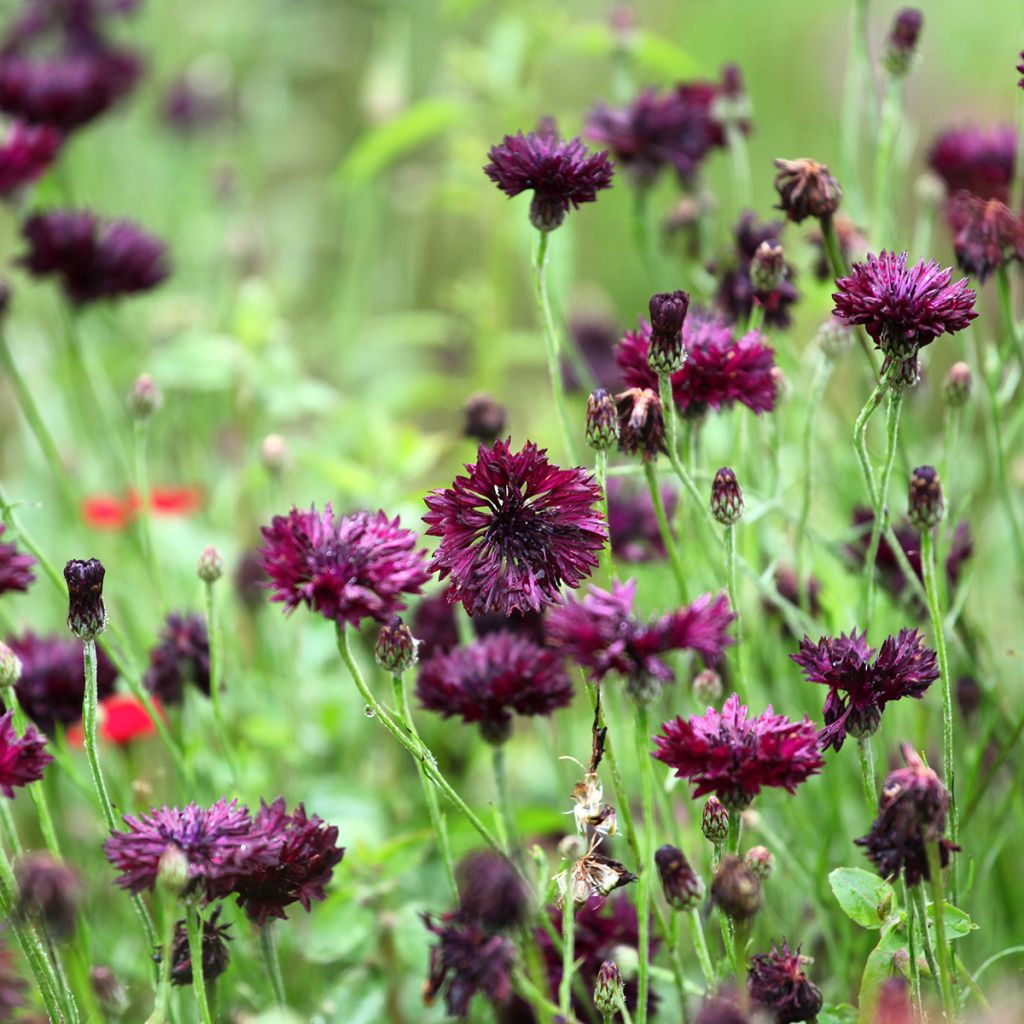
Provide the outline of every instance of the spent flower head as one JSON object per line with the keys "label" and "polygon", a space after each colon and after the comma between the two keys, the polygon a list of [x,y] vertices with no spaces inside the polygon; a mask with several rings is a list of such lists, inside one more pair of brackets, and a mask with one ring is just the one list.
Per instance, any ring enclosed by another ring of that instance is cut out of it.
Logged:
{"label": "spent flower head", "polygon": [[839,207],[843,191],[838,182],[829,172],[829,167],[807,158],[801,158],[795,160],[777,159],[773,162],[778,172],[775,179],[775,187],[780,199],[778,208],[786,213],[789,220],[799,223],[811,216],[819,220],[831,217]]}
{"label": "spent flower head", "polygon": [[748,991],[754,1006],[768,1012],[777,1024],[794,1024],[815,1019],[822,1008],[823,1000],[820,990],[807,978],[804,968],[811,961],[800,954],[800,947],[792,951],[784,940],[779,946],[773,943],[769,952],[752,956],[748,976]]}

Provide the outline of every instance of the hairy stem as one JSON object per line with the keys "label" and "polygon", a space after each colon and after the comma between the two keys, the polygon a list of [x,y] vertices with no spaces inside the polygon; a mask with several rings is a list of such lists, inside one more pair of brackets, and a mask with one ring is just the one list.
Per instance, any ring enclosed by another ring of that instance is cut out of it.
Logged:
{"label": "hairy stem", "polygon": [[685,603],[687,599],[687,586],[686,573],[675,536],[668,520],[653,462],[645,462],[644,469],[651,500],[660,531],[676,581],[681,602]]}
{"label": "hairy stem", "polygon": [[261,954],[271,983],[274,999],[278,1005],[286,1005],[286,997],[284,984],[273,921],[269,921],[259,928]]}
{"label": "hairy stem", "polygon": [[194,901],[190,900],[186,902],[186,918],[189,948],[192,971],[192,985],[202,1024],[214,1024],[209,1003],[204,974],[202,950],[203,941],[202,924],[198,909]]}
{"label": "hairy stem", "polygon": [[638,916],[638,955],[639,959],[638,980],[637,1015],[638,1024],[646,1024],[650,966],[650,917],[652,900],[654,832],[654,778],[648,747],[649,741],[649,715],[647,706],[638,701],[636,705],[635,727],[636,754],[641,777],[641,790],[643,815],[642,854],[637,902]]}
{"label": "hairy stem", "polygon": [[857,737],[857,746],[864,793],[870,813],[874,815],[877,809],[878,801],[878,793],[875,769],[873,746],[870,736]]}
{"label": "hairy stem", "polygon": [[928,855],[930,882],[932,894],[940,988],[946,1020],[952,1024],[956,1019],[956,1006],[953,993],[949,943],[946,936],[945,915],[945,900],[940,850],[937,841],[928,843]]}

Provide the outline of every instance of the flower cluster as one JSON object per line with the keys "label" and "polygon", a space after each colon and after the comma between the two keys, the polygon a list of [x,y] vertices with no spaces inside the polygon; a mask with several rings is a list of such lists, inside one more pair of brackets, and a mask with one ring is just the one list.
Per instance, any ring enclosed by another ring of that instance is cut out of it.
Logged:
{"label": "flower cluster", "polygon": [[[36,578],[32,569],[36,561],[34,557],[20,551],[14,542],[0,542],[0,595],[9,592],[25,592]],[[2,537],[7,525],[0,523],[0,537]]]}
{"label": "flower cluster", "polygon": [[143,677],[144,686],[166,705],[181,704],[185,685],[190,683],[206,695],[210,696],[210,652],[206,621],[202,616],[193,614],[186,615],[176,612],[169,614],[160,633],[158,644],[149,652],[150,663]]}

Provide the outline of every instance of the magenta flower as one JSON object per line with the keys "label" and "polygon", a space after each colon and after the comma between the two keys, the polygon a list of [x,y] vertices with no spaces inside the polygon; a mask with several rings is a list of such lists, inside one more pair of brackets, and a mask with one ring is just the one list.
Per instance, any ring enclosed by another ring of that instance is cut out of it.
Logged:
{"label": "magenta flower", "polygon": [[928,162],[933,171],[942,179],[950,197],[964,189],[984,200],[995,199],[1005,204],[1009,202],[1010,185],[1014,175],[1018,133],[1012,126],[1004,125],[987,130],[973,127],[946,130],[937,137],[928,155]]}
{"label": "magenta flower", "polygon": [[390,520],[382,510],[376,513],[358,512],[336,519],[329,503],[321,514],[314,506],[308,511],[293,508],[287,516],[275,516],[270,525],[262,528],[263,544],[260,553],[274,601],[282,602],[289,613],[301,603],[339,625],[349,624],[357,627],[368,617],[383,623],[405,608],[404,595],[420,593],[430,574],[424,568],[425,552],[416,548],[416,534],[400,527],[398,516]]}
{"label": "magenta flower", "polygon": [[967,192],[961,192],[948,204],[947,215],[954,234],[954,248],[959,268],[965,273],[975,276],[982,283],[995,271],[1014,261],[1024,262],[1024,223],[998,200],[983,200]]}
{"label": "magenta flower", "polygon": [[284,799],[280,798],[269,805],[263,802],[253,821],[253,830],[265,836],[273,843],[274,859],[249,861],[234,880],[232,889],[250,921],[261,927],[274,918],[286,919],[285,908],[298,901],[308,913],[314,900],[321,901],[326,898],[325,888],[331,879],[334,869],[342,860],[345,850],[337,845],[338,830],[315,815],[308,816],[301,802],[292,814],[287,813]]}
{"label": "magenta flower", "polygon": [[[0,595],[9,592],[25,592],[36,578],[32,568],[37,560],[33,556],[20,552],[14,542],[0,542]],[[0,523],[0,538],[6,530],[6,524]]]}
{"label": "magenta flower", "polygon": [[416,693],[423,707],[439,713],[445,718],[459,716],[467,723],[479,723],[484,738],[493,743],[504,742],[509,736],[513,713],[526,716],[547,715],[571,702],[573,690],[560,658],[555,652],[539,646],[524,637],[506,631],[487,635],[469,646],[438,654],[422,665],[417,682]]}
{"label": "magenta flower", "polygon": [[174,613],[168,615],[159,636],[159,642],[149,653],[149,665],[143,677],[143,684],[165,705],[182,704],[185,684],[190,683],[206,695],[210,696],[210,652],[206,620],[202,615]]}
{"label": "magenta flower", "polygon": [[[736,340],[730,327],[720,320],[694,312],[684,324],[685,363],[671,378],[674,402],[682,415],[700,415],[708,409],[730,408],[738,402],[758,413],[772,411],[777,397],[777,383],[772,371],[775,367],[774,351],[755,330]],[[641,318],[639,331],[626,333],[617,351],[617,359],[628,387],[657,389],[657,379],[647,362],[651,326]]]}
{"label": "magenta flower", "polygon": [[935,652],[925,647],[923,637],[915,630],[902,629],[896,637],[888,636],[877,654],[866,642],[866,634],[852,630],[848,636],[821,637],[816,645],[806,635],[801,642],[799,652],[789,656],[802,668],[806,680],[830,687],[822,713],[826,726],[820,735],[823,749],[841,749],[847,733],[859,738],[871,735],[877,730],[885,704],[906,697],[920,699],[939,675]]}
{"label": "magenta flower", "polygon": [[31,726],[27,726],[24,734],[19,737],[13,725],[13,711],[7,711],[0,719],[0,790],[7,799],[14,799],[14,788],[25,786],[42,778],[45,766],[54,759],[45,750],[45,739]]}
{"label": "magenta flower", "polygon": [[521,132],[514,136],[506,135],[501,144],[492,147],[489,153],[491,162],[484,167],[485,174],[510,198],[530,190],[534,193],[530,209],[530,221],[539,231],[549,231],[559,227],[570,209],[596,200],[598,192],[611,186],[613,167],[606,152],[590,153],[577,137],[567,142],[560,140],[553,121],[544,121],[538,129],[525,135]]}
{"label": "magenta flower", "polygon": [[804,968],[809,961],[801,955],[799,947],[792,951],[784,941],[780,946],[772,945],[769,953],[752,956],[748,976],[748,991],[755,1006],[768,1012],[777,1024],[794,1024],[815,1019],[823,1004],[821,992],[807,977]]}
{"label": "magenta flower", "polygon": [[511,453],[509,441],[497,441],[492,447],[480,446],[476,464],[466,464],[468,475],[457,477],[450,488],[432,491],[425,499],[429,512],[422,517],[429,527],[427,534],[442,540],[429,566],[443,579],[451,575],[450,601],[461,600],[468,613],[537,611],[557,598],[562,584],[575,588],[598,565],[597,554],[607,540],[607,529],[596,507],[601,493],[591,474],[581,469],[561,469],[547,461],[546,452],[529,441],[519,453]]}
{"label": "magenta flower", "polygon": [[188,891],[198,891],[207,899],[215,899],[231,892],[238,878],[254,871],[258,865],[273,865],[278,859],[281,842],[256,829],[247,809],[236,801],[220,799],[208,809],[192,803],[183,808],[166,806],[138,816],[126,815],[123,819],[128,831],[111,833],[103,848],[108,860],[121,873],[117,884],[135,894],[155,888],[163,854],[169,849],[178,849],[188,862]]}
{"label": "magenta flower", "polygon": [[652,756],[673,768],[677,777],[686,778],[695,785],[694,799],[713,792],[731,812],[745,808],[763,787],[780,787],[793,794],[798,785],[821,770],[823,763],[814,726],[808,718],[796,723],[774,712],[771,706],[755,718],[748,718],[748,709],[735,693],[726,700],[721,712],[709,707],[704,716],[679,717],[663,724],[662,733],[654,738],[656,749]]}
{"label": "magenta flower", "polygon": [[735,618],[725,595],[702,595],[688,606],[645,623],[638,621],[633,614],[636,580],[625,583],[613,583],[611,593],[592,586],[582,601],[570,598],[549,613],[547,623],[549,642],[559,651],[587,670],[593,681],[598,682],[611,672],[624,675],[631,693],[638,697],[651,696],[662,684],[674,682],[674,673],[662,656],[674,650],[692,650],[708,665],[719,665],[724,655],[724,649],[735,641],[725,632]]}
{"label": "magenta flower", "polygon": [[30,248],[20,261],[34,277],[57,277],[70,303],[79,305],[151,290],[163,281],[170,273],[165,244],[128,220],[102,221],[89,211],[53,210],[31,215],[22,226],[22,233]]}
{"label": "magenta flower", "polygon": [[0,143],[0,197],[10,198],[43,175],[53,163],[61,147],[63,140],[61,133],[50,125],[33,125],[14,120]]}

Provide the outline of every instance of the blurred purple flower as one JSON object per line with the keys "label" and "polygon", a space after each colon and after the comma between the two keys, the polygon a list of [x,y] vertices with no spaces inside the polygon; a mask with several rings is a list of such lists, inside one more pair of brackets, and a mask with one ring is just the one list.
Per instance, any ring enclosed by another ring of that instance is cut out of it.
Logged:
{"label": "blurred purple flower", "polygon": [[799,946],[792,952],[785,941],[780,946],[772,945],[769,953],[756,955],[751,958],[748,974],[748,992],[755,1007],[768,1011],[777,1024],[794,1024],[815,1020],[823,1005],[822,993],[807,977],[803,967],[810,961],[801,955]]}
{"label": "blurred purple flower", "polygon": [[984,200],[995,199],[1005,204],[1009,202],[1010,185],[1014,176],[1017,144],[1017,130],[1011,126],[1005,125],[986,130],[975,127],[949,129],[938,136],[928,154],[928,164],[944,182],[950,197],[964,189]]}
{"label": "blurred purple flower", "polygon": [[[32,555],[20,552],[15,542],[0,542],[0,595],[10,592],[26,592],[36,577],[32,569],[37,561]],[[6,525],[0,522],[0,539],[6,530]]]}
{"label": "blurred purple flower", "polygon": [[45,766],[54,759],[45,750],[46,741],[30,724],[22,736],[17,735],[13,722],[13,709],[0,717],[0,792],[9,799],[14,799],[14,788],[25,786],[42,778]]}
{"label": "blurred purple flower", "polygon": [[[570,318],[568,325],[570,338],[575,344],[584,363],[590,371],[596,384],[613,394],[621,389],[622,383],[621,375],[615,359],[615,347],[619,339],[619,332],[614,322],[597,316],[580,314]],[[590,382],[580,380],[572,361],[563,357],[562,366],[563,380],[567,391],[590,390]]]}
{"label": "blurred purple flower", "polygon": [[[649,493],[645,490],[632,487],[620,477],[612,477],[607,480],[608,516],[613,554],[626,563],[642,563],[666,558],[667,554]],[[679,496],[672,488],[666,486],[660,489],[667,517],[672,521]]]}
{"label": "blurred purple flower", "polygon": [[[233,938],[229,933],[230,925],[219,925],[221,909],[218,905],[207,919],[202,920],[202,938],[201,951],[204,982],[208,984],[220,977],[227,969],[229,961],[229,952],[227,944]],[[176,922],[171,951],[171,966],[170,975],[172,985],[179,986],[191,985],[193,981],[192,967],[186,920],[182,919]]]}
{"label": "blurred purple flower", "polygon": [[447,1013],[455,1017],[467,1017],[473,996],[479,992],[493,1004],[504,1004],[511,995],[512,989],[510,976],[515,958],[515,945],[509,940],[497,935],[490,935],[473,925],[460,922],[456,915],[443,915],[438,922],[431,915],[423,914],[424,926],[439,940],[430,953],[429,975],[424,990],[424,998],[428,1005],[440,994],[444,994]]}
{"label": "blurred purple flower", "polygon": [[998,200],[983,200],[967,192],[960,192],[947,204],[947,215],[954,234],[954,248],[959,268],[965,273],[976,277],[983,284],[992,273],[1013,261],[1024,262],[1024,222]]}
{"label": "blurred purple flower", "polygon": [[57,129],[47,125],[34,125],[15,120],[8,128],[0,144],[0,198],[10,198],[43,175],[53,163],[61,148],[63,136]]}
{"label": "blurred purple flower", "polygon": [[159,642],[149,653],[149,665],[143,677],[144,686],[165,705],[179,704],[183,701],[185,684],[190,683],[206,695],[210,696],[210,652],[206,621],[203,616],[194,614],[185,615],[174,612],[168,615],[159,637]]}

